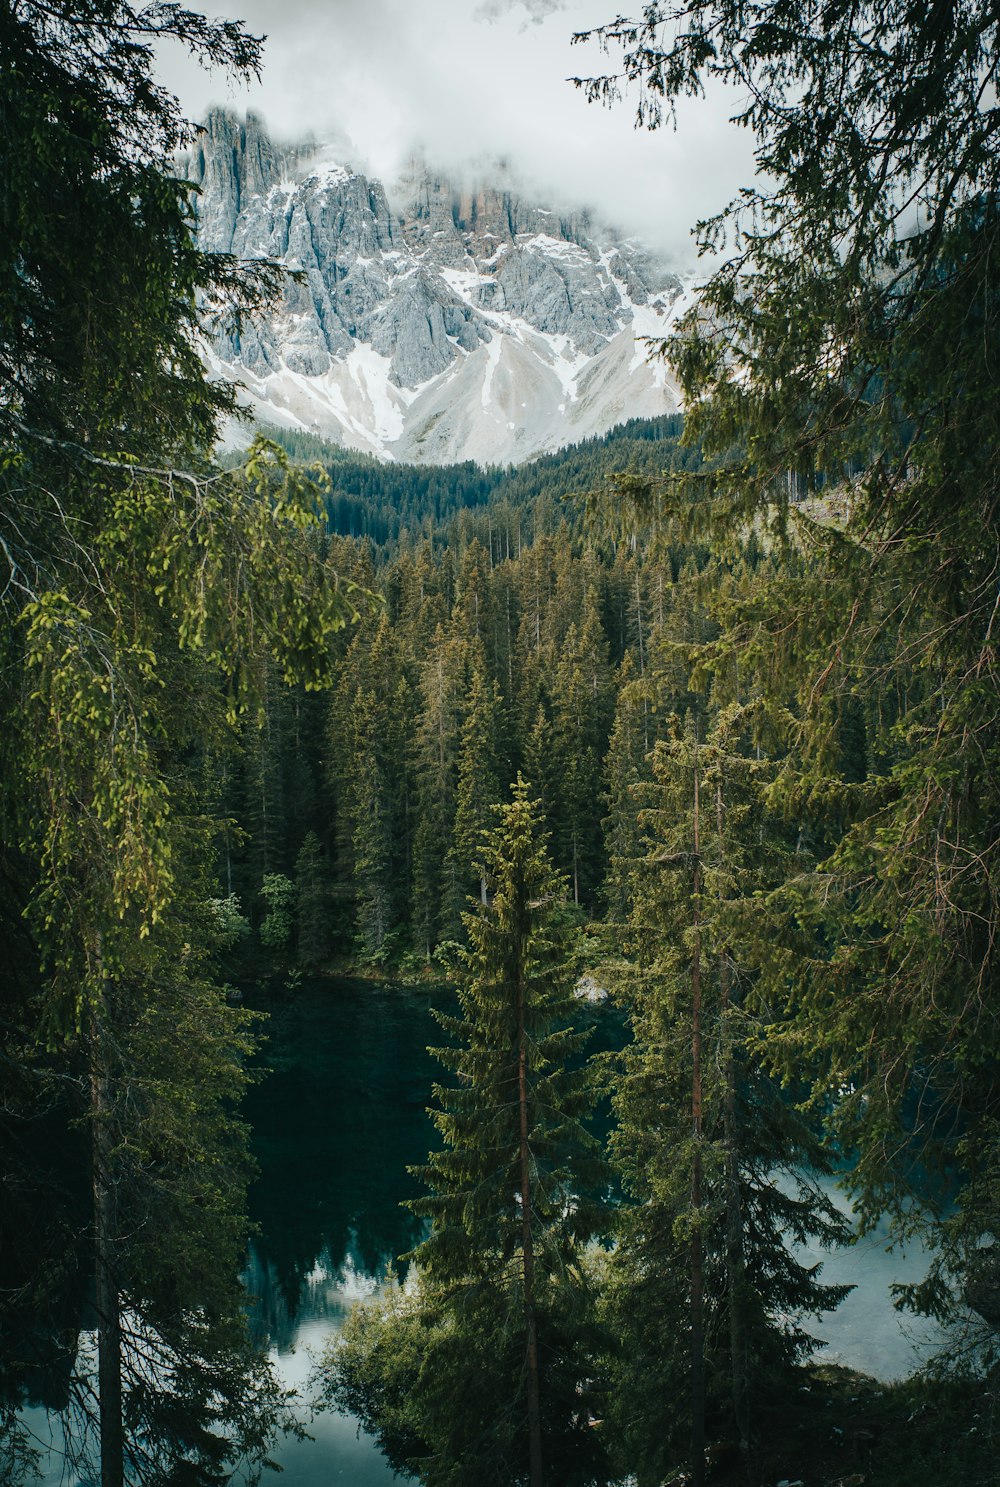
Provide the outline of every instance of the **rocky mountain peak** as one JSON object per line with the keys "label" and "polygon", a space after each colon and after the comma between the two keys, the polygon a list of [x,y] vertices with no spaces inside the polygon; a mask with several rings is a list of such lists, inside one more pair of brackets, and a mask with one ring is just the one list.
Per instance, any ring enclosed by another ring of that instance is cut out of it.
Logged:
{"label": "rocky mountain peak", "polygon": [[279,147],[253,113],[242,120],[222,110],[213,112],[181,168],[199,188],[199,238],[211,250],[276,259],[299,271],[299,281],[288,280],[281,305],[252,328],[219,339],[207,354],[220,371],[237,377],[262,419],[297,424],[364,449],[403,458],[514,460],[609,427],[625,418],[673,410],[677,401],[661,366],[649,367],[635,336],[662,334],[681,294],[681,282],[650,254],[592,221],[586,212],[565,214],[522,198],[506,179],[461,184],[413,161],[390,199],[382,183],[342,163],[331,149],[310,141]]}

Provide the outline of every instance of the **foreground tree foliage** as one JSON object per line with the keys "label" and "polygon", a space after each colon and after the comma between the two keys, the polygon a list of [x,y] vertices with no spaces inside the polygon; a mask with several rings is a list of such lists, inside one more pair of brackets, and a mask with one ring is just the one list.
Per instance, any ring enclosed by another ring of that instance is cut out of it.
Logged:
{"label": "foreground tree foliage", "polygon": [[[258,445],[242,469],[223,474],[207,462],[222,416],[233,411],[232,389],[204,378],[194,334],[211,306],[249,307],[274,277],[195,248],[189,190],[171,174],[174,155],[186,132],[175,102],[152,78],[152,45],[164,36],[179,40],[204,62],[255,72],[260,45],[235,22],[212,22],[168,3],[137,10],[116,0],[47,5],[18,0],[0,13],[4,178],[0,199],[0,559],[3,563],[0,800],[4,828],[0,915],[14,952],[2,999],[10,1096],[5,1102],[7,1181],[27,1188],[31,1177],[16,1162],[32,1110],[49,1103],[88,1128],[93,1197],[85,1223],[92,1245],[98,1330],[97,1388],[84,1365],[77,1400],[98,1422],[101,1486],[171,1478],[181,1457],[190,1481],[221,1481],[235,1455],[259,1466],[281,1401],[263,1368],[244,1349],[235,1276],[242,1244],[243,1132],[229,1111],[242,1086],[251,1030],[207,976],[213,933],[207,863],[216,830],[195,790],[199,758],[222,749],[237,714],[252,705],[264,659],[310,686],[325,680],[328,636],[347,614],[332,574],[318,565],[307,534],[319,511],[312,487],[275,446]],[[30,1255],[15,1252],[15,1300],[39,1280]],[[80,1426],[69,1448],[86,1456],[91,1438]],[[16,1366],[7,1382],[13,1404],[23,1384]],[[163,1381],[172,1371],[179,1392],[173,1403]]]}
{"label": "foreground tree foliage", "polygon": [[680,0],[591,32],[623,60],[620,72],[581,81],[590,97],[610,101],[634,85],[640,123],[654,128],[710,77],[737,85],[748,99],[738,121],[755,135],[760,176],[700,237],[728,254],[665,352],[677,367],[690,413],[687,428],[713,462],[701,476],[632,488],[636,498],[680,512],[724,549],[755,528],[787,559],[773,581],[727,611],[714,658],[739,656],[774,709],[788,707],[785,761],[769,797],[810,835],[816,870],[795,876],[771,896],[768,946],[757,964],[770,999],[793,1014],[770,1029],[768,1059],[786,1079],[813,1065],[815,1103],[841,1147],[858,1153],[851,1180],[866,1220],[890,1206],[903,1233],[928,1203],[927,1168],[938,1171],[941,1203],[957,1207],[930,1231],[941,1261],[913,1302],[943,1313],[966,1301],[978,1309],[995,1357],[998,1067],[997,975],[1000,694],[997,645],[998,427],[995,371],[1000,344],[997,69],[1000,64],[1000,17],[980,0],[940,7],[891,0],[787,6],[779,0]]}
{"label": "foreground tree foliage", "polygon": [[469,935],[459,1017],[436,1014],[456,1045],[435,1051],[459,1083],[435,1088],[434,1120],[445,1142],[420,1172],[432,1193],[411,1206],[432,1221],[429,1236],[414,1252],[416,1286],[359,1310],[349,1325],[346,1342],[332,1354],[328,1398],[355,1410],[380,1438],[392,1461],[433,1484],[603,1481],[600,1446],[590,1423],[597,1331],[580,1249],[596,1222],[594,1207],[585,1197],[599,1171],[595,1144],[580,1122],[595,1100],[588,1070],[570,1066],[585,1039],[572,1028],[572,937],[565,920],[566,883],[551,868],[529,787],[520,779],[481,853],[485,900],[466,918]]}
{"label": "foreground tree foliage", "polygon": [[[0,13],[0,94],[5,148],[0,247],[0,925],[11,950],[1,994],[4,1174],[15,1222],[4,1233],[3,1471],[17,1483],[31,1467],[16,1408],[28,1396],[73,1403],[72,1466],[103,1484],[221,1481],[260,1470],[286,1403],[244,1335],[236,1276],[244,1238],[245,1133],[234,1114],[255,1032],[212,975],[244,927],[233,878],[272,953],[323,963],[331,930],[373,963],[466,953],[466,980],[436,1117],[446,1147],[428,1159],[416,1285],[359,1312],[333,1365],[332,1397],[359,1410],[392,1457],[432,1482],[600,1482],[614,1469],[653,1483],[684,1469],[751,1483],[799,1473],[782,1411],[815,1386],[813,1477],[848,1481],[854,1464],[830,1446],[826,1400],[844,1408],[844,1387],[796,1365],[811,1349],[799,1317],[834,1299],[782,1244],[831,1232],[832,1217],[799,1170],[818,1160],[800,1104],[848,1154],[865,1221],[889,1206],[901,1233],[935,1209],[939,1263],[912,1303],[977,1319],[967,1388],[927,1380],[900,1392],[908,1423],[867,1450],[873,1479],[991,1470],[998,1325],[997,844],[998,799],[996,402],[997,20],[986,5],[686,0],[607,27],[650,124],[709,73],[748,87],[764,180],[704,235],[735,246],[671,347],[691,410],[686,438],[710,457],[620,482],[633,511],[585,537],[530,474],[506,482],[507,505],[418,536],[367,508],[370,480],[336,511],[392,543],[392,554],[322,536],[317,492],[277,446],[259,442],[239,468],[216,470],[207,455],[233,395],[203,378],[193,337],[203,314],[250,308],[273,275],[197,251],[187,189],[171,175],[185,126],[150,72],[153,43],[178,38],[204,60],[254,71],[259,49],[240,27],[162,4],[13,0]],[[622,1063],[614,1149],[628,1193],[614,1251],[587,1252],[594,1151],[580,1124],[592,1097],[570,1016],[567,918],[605,902],[626,925],[633,1042]],[[472,845],[519,765],[535,780],[562,878],[549,864],[538,806],[518,784],[478,868]],[[384,605],[346,638],[340,565],[365,589],[383,558]],[[93,1293],[97,1356],[76,1358],[85,1289]],[[849,1400],[867,1431],[884,1403],[867,1385]],[[561,494],[587,458],[542,466]],[[499,481],[464,472],[471,500]],[[337,676],[330,707],[308,695]]]}
{"label": "foreground tree foliage", "polygon": [[694,1484],[706,1481],[706,1458],[729,1455],[728,1469],[738,1480],[766,1480],[790,1466],[781,1428],[789,1397],[800,1387],[802,1364],[818,1346],[801,1321],[837,1307],[849,1288],[823,1284],[814,1268],[796,1257],[793,1245],[847,1243],[851,1230],[814,1181],[827,1165],[815,1134],[762,1066],[760,1040],[775,1012],[762,1004],[746,965],[748,930],[743,911],[756,890],[780,879],[790,855],[786,829],[763,809],[764,787],[773,767],[749,746],[754,710],[732,703],[720,711],[690,713],[669,742],[657,745],[640,818],[647,848],[632,863],[633,905],[627,938],[635,965],[626,976],[633,1040],[623,1053],[613,1101],[618,1121],[610,1147],[633,1203],[621,1208],[604,1304],[623,1345],[615,1361],[616,1386],[611,1407],[622,1463],[642,1483],[660,1483],[683,1460]]}

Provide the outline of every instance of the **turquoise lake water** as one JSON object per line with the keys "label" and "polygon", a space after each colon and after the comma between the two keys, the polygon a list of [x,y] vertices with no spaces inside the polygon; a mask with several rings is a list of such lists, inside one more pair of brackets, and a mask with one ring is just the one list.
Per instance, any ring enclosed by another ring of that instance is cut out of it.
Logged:
{"label": "turquoise lake water", "polygon": [[[253,1315],[287,1382],[306,1388],[312,1360],[337,1332],[352,1302],[375,1289],[389,1264],[416,1241],[420,1228],[398,1203],[419,1191],[406,1166],[421,1161],[434,1134],[424,1110],[441,1067],[426,1053],[426,1044],[440,1039],[426,995],[375,990],[367,983],[338,983],[309,989],[273,1017],[267,1059],[274,1071],[252,1094],[249,1108],[261,1177],[252,1194],[252,1215],[261,1227],[248,1283],[260,1298]],[[918,1249],[905,1256],[887,1252],[884,1229],[849,1249],[809,1254],[824,1265],[824,1278],[857,1287],[839,1309],[810,1328],[827,1343],[821,1355],[887,1379],[910,1373],[940,1339],[935,1325],[899,1315],[891,1306],[889,1283],[920,1277],[926,1261]],[[325,1414],[309,1426],[314,1442],[286,1442],[278,1452],[288,1487],[317,1487],[339,1479],[362,1487],[396,1480],[370,1440],[357,1435],[356,1422]]]}
{"label": "turquoise lake water", "polygon": [[[442,1039],[430,1007],[450,998],[333,979],[298,987],[293,999],[272,1008],[263,1062],[270,1071],[251,1089],[246,1106],[260,1175],[249,1195],[256,1230],[245,1275],[254,1337],[272,1358],[283,1381],[302,1395],[301,1417],[312,1439],[280,1441],[274,1454],[284,1473],[273,1480],[282,1487],[326,1487],[335,1482],[365,1487],[397,1481],[373,1442],[349,1416],[308,1411],[311,1379],[323,1350],[335,1339],[352,1304],[377,1289],[390,1266],[420,1238],[421,1226],[399,1203],[420,1190],[406,1168],[423,1160],[435,1136],[426,1109],[440,1068],[426,1047]],[[895,1313],[887,1290],[892,1281],[919,1278],[926,1262],[921,1252],[886,1253],[884,1232],[845,1250],[811,1255],[824,1263],[824,1279],[853,1283],[857,1288],[838,1311],[810,1328],[825,1341],[824,1356],[887,1379],[911,1372],[939,1339],[936,1327]],[[55,1452],[43,1467],[43,1487],[75,1487],[84,1480],[64,1470]],[[615,1043],[614,1013],[594,1013],[597,1045]],[[41,1409],[27,1412],[40,1441],[46,1441],[52,1423]]]}

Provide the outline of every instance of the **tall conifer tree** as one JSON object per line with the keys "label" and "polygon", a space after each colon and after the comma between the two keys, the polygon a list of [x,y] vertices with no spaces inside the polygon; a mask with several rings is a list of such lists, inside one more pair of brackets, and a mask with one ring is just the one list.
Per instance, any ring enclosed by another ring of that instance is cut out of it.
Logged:
{"label": "tall conifer tree", "polygon": [[[474,880],[474,864],[479,846],[486,836],[492,821],[494,809],[501,800],[501,780],[505,775],[502,759],[500,696],[496,683],[486,679],[481,668],[473,665],[459,751],[455,823],[449,857],[451,866],[458,881],[470,888]],[[487,885],[486,873],[480,872],[479,888],[482,902],[486,903]]]}
{"label": "tall conifer tree", "polygon": [[[741,545],[749,526],[815,563],[815,581],[783,582],[738,624],[775,706],[794,688],[800,747],[785,774],[787,811],[805,815],[824,850],[815,875],[786,894],[763,971],[798,1010],[787,1036],[771,1046],[786,1069],[807,1047],[817,1061],[836,1139],[860,1153],[852,1178],[867,1221],[887,1207],[903,1233],[914,1223],[914,1202],[936,1207],[912,1180],[927,1160],[957,1168],[972,1192],[997,1185],[1000,1041],[992,1004],[1000,970],[1000,796],[1000,660],[996,578],[1000,523],[996,470],[1000,287],[995,254],[1000,225],[1000,114],[992,103],[1000,68],[1000,17],[987,0],[940,6],[885,0],[791,8],[781,0],[680,0],[612,21],[599,35],[622,54],[622,74],[583,82],[591,97],[612,101],[623,79],[638,86],[640,119],[654,127],[709,78],[738,84],[746,100],[738,120],[754,134],[759,174],[701,234],[705,247],[730,250],[666,348],[689,408],[685,438],[700,442],[712,465],[683,484],[698,491],[688,510],[693,528]],[[983,1208],[974,1200],[968,1223],[931,1224],[953,1283],[928,1286],[917,1299],[936,1308],[961,1295],[963,1269],[981,1267]],[[887,723],[867,738],[867,779],[858,779],[858,714]],[[914,1124],[913,1108],[949,1113]],[[842,758],[849,714],[853,759]]]}
{"label": "tall conifer tree", "polygon": [[[260,45],[239,25],[172,6],[138,9],[110,0],[79,6],[8,4],[0,17],[0,90],[3,100],[5,186],[0,194],[0,545],[3,551],[0,806],[4,820],[2,891],[31,922],[30,967],[3,1027],[14,1057],[34,1079],[59,1077],[62,1059],[83,1058],[90,1106],[75,1112],[89,1129],[93,1171],[92,1234],[97,1287],[98,1402],[102,1487],[119,1487],[141,1448],[148,1418],[130,1404],[123,1319],[130,1304],[148,1317],[150,1293],[178,1281],[168,1244],[141,1269],[133,1226],[117,1202],[129,1181],[143,1222],[179,1237],[201,1203],[240,1204],[238,1139],[221,1115],[213,1085],[237,1093],[241,1017],[196,969],[211,938],[195,907],[206,837],[215,834],[189,789],[188,761],[213,745],[260,693],[261,666],[268,656],[282,676],[319,686],[327,677],[327,637],[345,618],[345,605],[303,534],[318,519],[314,491],[275,447],[258,442],[238,472],[213,471],[208,459],[222,416],[235,410],[233,391],[204,377],[195,336],[204,307],[250,306],[274,273],[201,252],[194,240],[191,192],[176,176],[175,153],[190,135],[176,102],[151,74],[155,43],[172,37],[205,62],[256,72]],[[211,1289],[203,1269],[191,1269],[206,1285],[201,1319],[192,1285],[174,1288],[174,1311],[159,1313],[159,1331],[207,1319]],[[159,1018],[164,1009],[192,1023],[191,1062]],[[172,1472],[188,1454],[180,1445],[152,1468]],[[186,1144],[170,1138],[186,1101]],[[199,1190],[196,1167],[216,1178]],[[206,1211],[204,1236],[217,1232]]]}
{"label": "tall conifer tree", "polygon": [[[844,1239],[847,1233],[827,1200],[802,1174],[806,1164],[823,1164],[816,1139],[762,1070],[753,1046],[761,1024],[755,1019],[741,946],[754,890],[779,876],[783,833],[763,815],[762,768],[745,752],[747,721],[738,705],[714,719],[706,743],[698,735],[705,722],[691,715],[670,743],[656,746],[649,806],[641,815],[649,847],[634,872],[631,928],[639,958],[632,1010],[634,1042],[624,1056],[624,1076],[613,1099],[620,1123],[611,1143],[629,1190],[641,1203],[623,1212],[621,1243],[614,1257],[611,1297],[628,1337],[624,1358],[644,1360],[637,1376],[626,1360],[623,1390],[630,1427],[625,1458],[646,1482],[685,1459],[694,1482],[704,1482],[706,1441],[739,1440],[749,1480],[759,1480],[762,1427],[781,1407],[792,1378],[789,1370],[812,1346],[798,1319],[837,1304],[844,1289],[823,1286],[787,1247],[792,1238]],[[636,1297],[652,1287],[659,1298],[654,1312],[637,1313]]]}
{"label": "tall conifer tree", "polygon": [[431,1233],[413,1254],[420,1280],[410,1303],[385,1305],[359,1320],[335,1362],[335,1395],[384,1435],[408,1420],[408,1463],[431,1487],[591,1481],[600,1472],[598,1443],[588,1424],[587,1379],[593,1376],[593,1331],[578,1250],[596,1220],[586,1193],[599,1170],[593,1140],[580,1124],[594,1100],[587,1068],[567,1068],[579,1055],[584,1036],[574,1030],[570,941],[561,913],[566,885],[550,865],[530,789],[520,778],[482,852],[489,900],[465,917],[469,940],[459,1016],[435,1014],[455,1043],[436,1052],[459,1082],[435,1088],[435,1121],[446,1143],[419,1171],[431,1192],[411,1206],[431,1221]]}

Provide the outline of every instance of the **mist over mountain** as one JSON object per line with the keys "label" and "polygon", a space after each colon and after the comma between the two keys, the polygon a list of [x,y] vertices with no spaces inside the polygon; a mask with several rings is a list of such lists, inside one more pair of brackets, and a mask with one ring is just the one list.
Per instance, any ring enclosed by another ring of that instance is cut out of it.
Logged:
{"label": "mist over mountain", "polygon": [[571,212],[520,197],[498,165],[488,181],[455,182],[415,161],[391,190],[345,162],[333,146],[275,143],[258,117],[214,110],[182,169],[199,187],[199,238],[204,247],[249,258],[271,257],[298,271],[271,312],[239,332],[220,336],[206,352],[212,370],[240,382],[245,400],[261,421],[311,432],[383,457],[419,462],[515,463],[638,417],[654,417],[677,410],[678,395],[662,361],[650,361],[643,337],[664,335],[685,297],[680,279],[633,239],[625,240],[584,211]]}

